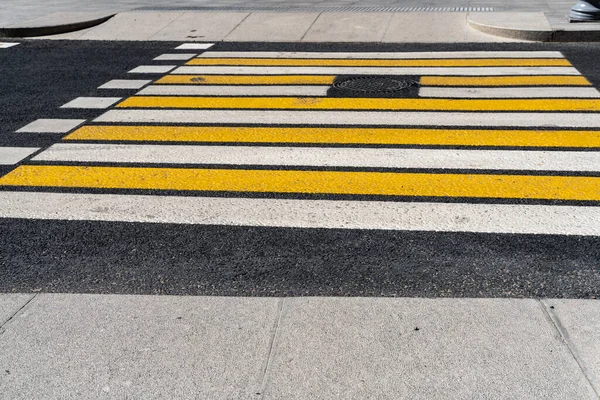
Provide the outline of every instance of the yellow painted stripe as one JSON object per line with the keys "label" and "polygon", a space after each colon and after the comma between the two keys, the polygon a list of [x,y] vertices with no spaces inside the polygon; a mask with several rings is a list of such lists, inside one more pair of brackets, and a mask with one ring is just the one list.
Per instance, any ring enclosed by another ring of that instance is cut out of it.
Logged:
{"label": "yellow painted stripe", "polygon": [[171,190],[294,193],[411,196],[496,198],[514,198],[600,201],[600,177],[593,177],[454,174],[318,171],[197,169],[160,168],[87,167],[73,166],[27,166],[19,167],[0,179],[0,186],[28,186]]}
{"label": "yellow painted stripe", "polygon": [[155,84],[184,84],[207,85],[329,85],[333,84],[335,76],[309,75],[285,75],[283,76],[269,75],[183,75],[167,75],[156,81]]}
{"label": "yellow painted stripe", "polygon": [[437,99],[433,98],[405,99],[379,98],[336,98],[314,97],[204,97],[155,96],[138,96],[129,98],[117,105],[121,108],[179,108],[202,109],[320,109],[343,110],[398,110],[445,111],[600,111],[600,99]]}
{"label": "yellow painted stripe", "polygon": [[191,142],[231,142],[254,143],[298,143],[343,144],[436,145],[488,146],[600,148],[600,131],[546,131],[524,130],[478,130],[355,128],[322,128],[228,127],[152,126],[83,126],[64,138],[66,140],[140,141]]}
{"label": "yellow painted stripe", "polygon": [[544,58],[518,59],[512,58],[504,59],[500,58],[494,59],[292,59],[270,58],[196,58],[187,62],[187,65],[233,65],[238,66],[242,65],[247,66],[342,66],[369,67],[373,66],[382,67],[477,67],[500,66],[519,66],[523,67],[530,66],[571,66],[570,62],[565,59],[548,59]]}
{"label": "yellow painted stripe", "polygon": [[496,76],[474,77],[435,76],[423,76],[420,81],[421,85],[426,86],[538,86],[591,86],[591,84],[584,76]]}

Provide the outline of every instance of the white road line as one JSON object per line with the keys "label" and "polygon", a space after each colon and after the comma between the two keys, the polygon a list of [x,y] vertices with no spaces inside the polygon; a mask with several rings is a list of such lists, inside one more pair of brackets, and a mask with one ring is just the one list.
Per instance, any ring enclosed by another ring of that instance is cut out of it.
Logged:
{"label": "white road line", "polygon": [[0,147],[0,165],[12,165],[16,164],[25,158],[29,156],[35,152],[39,150],[39,148],[13,147]]}
{"label": "white road line", "polygon": [[486,58],[564,58],[560,52],[556,51],[500,51],[496,52],[488,51],[444,52],[229,52],[209,51],[198,56],[198,58],[285,58],[308,59],[463,59]]}
{"label": "white road line", "polygon": [[273,111],[251,110],[162,110],[113,109],[108,111],[94,120],[98,122],[139,123],[185,123],[208,124],[222,123],[227,124],[252,124],[345,125],[368,126],[454,126],[477,127],[524,127],[555,128],[559,127],[586,128],[600,128],[600,113],[546,113],[524,112],[507,113],[485,112],[408,112],[386,111]]}
{"label": "white road line", "polygon": [[32,159],[36,161],[99,162],[121,163],[125,162],[144,163],[250,165],[285,166],[404,168],[445,169],[565,171],[579,171],[596,172],[600,171],[600,152],[523,151],[519,150],[472,150],[353,148],[288,147],[155,145],[88,144],[56,144]]}
{"label": "white road line", "polygon": [[98,87],[100,89],[139,89],[153,81],[149,80],[132,80],[126,79],[122,80],[116,79],[108,82]]}
{"label": "white road line", "polygon": [[17,45],[20,43],[10,42],[0,42],[0,49],[2,49],[12,47]]}
{"label": "white road line", "polygon": [[194,53],[167,53],[156,57],[152,60],[159,61],[180,60],[188,60],[195,57],[198,54]]}
{"label": "white road line", "polygon": [[130,195],[46,193],[34,192],[0,192],[0,217],[9,218],[114,221],[246,226],[314,228],[403,230],[422,231],[578,235],[600,235],[600,207],[487,204],[354,201],[227,198]]}
{"label": "white road line", "polygon": [[132,73],[165,73],[169,72],[175,68],[176,68],[176,65],[144,65],[135,68],[127,72]]}
{"label": "white road line", "polygon": [[79,97],[61,106],[60,108],[66,108],[89,109],[105,109],[113,105],[122,99],[121,97]]}
{"label": "white road line", "polygon": [[494,87],[421,87],[418,94],[422,97],[445,98],[600,98],[600,93],[596,88],[590,87],[520,87],[516,88]]}
{"label": "white road line", "polygon": [[136,94],[141,95],[176,95],[199,96],[326,96],[327,91],[331,86],[285,85],[278,86],[268,85],[237,86],[219,85],[210,86],[180,85],[153,85],[145,88]]}
{"label": "white road line", "polygon": [[38,119],[23,127],[16,131],[20,133],[22,132],[27,133],[66,133],[70,131],[80,125],[87,121],[83,119]]}
{"label": "white road line", "polygon": [[205,50],[213,46],[215,44],[213,43],[184,43],[175,48],[177,50]]}
{"label": "white road line", "polygon": [[316,67],[312,66],[302,67],[288,67],[274,66],[270,67],[260,66],[181,66],[171,73],[184,75],[197,74],[243,75],[371,75],[411,75],[430,76],[434,75],[453,76],[493,76],[516,75],[566,75],[573,76],[581,74],[572,67]]}

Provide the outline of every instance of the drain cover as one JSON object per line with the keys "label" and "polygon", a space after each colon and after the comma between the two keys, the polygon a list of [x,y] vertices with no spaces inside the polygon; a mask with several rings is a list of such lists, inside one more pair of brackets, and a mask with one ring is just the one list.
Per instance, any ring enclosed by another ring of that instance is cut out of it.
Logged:
{"label": "drain cover", "polygon": [[417,83],[415,81],[383,77],[373,76],[374,77],[366,76],[361,77],[353,77],[339,80],[333,83],[334,88],[351,91],[367,93],[376,92],[394,92],[406,90]]}

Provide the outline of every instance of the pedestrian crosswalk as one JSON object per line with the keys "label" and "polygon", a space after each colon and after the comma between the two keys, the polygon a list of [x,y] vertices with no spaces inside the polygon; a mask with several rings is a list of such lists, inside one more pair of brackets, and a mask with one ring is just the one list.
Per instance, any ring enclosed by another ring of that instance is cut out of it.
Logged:
{"label": "pedestrian crosswalk", "polygon": [[[129,72],[166,74],[155,80],[114,80],[104,87],[140,89],[135,95],[122,99],[88,124],[75,128],[58,142],[0,178],[5,216],[43,219],[62,218],[257,226],[520,233],[579,235],[600,235],[600,92],[558,51],[387,52],[311,52],[207,51],[195,57],[166,55],[161,60],[183,60],[185,65],[144,65]],[[393,82],[405,81],[416,91],[388,90],[340,90],[339,82],[359,77],[364,80],[383,78]],[[33,204],[46,198],[43,207]],[[143,209],[152,209],[151,218]]]}

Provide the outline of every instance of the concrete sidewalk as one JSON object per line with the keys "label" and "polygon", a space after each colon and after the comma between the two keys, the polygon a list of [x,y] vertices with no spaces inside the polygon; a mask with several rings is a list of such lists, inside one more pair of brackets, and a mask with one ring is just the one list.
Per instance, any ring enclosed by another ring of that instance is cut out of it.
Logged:
{"label": "concrete sidewalk", "polygon": [[332,8],[306,7],[297,12],[292,6],[284,12],[274,11],[228,10],[224,11],[188,10],[156,11],[148,10],[123,12],[113,16],[95,12],[91,13],[81,12],[57,13],[4,28],[0,28],[0,36],[38,36],[51,39],[90,40],[133,40],[216,41],[296,42],[337,42],[432,43],[537,41],[551,42],[586,41],[600,41],[600,23],[570,24],[559,18],[551,18],[543,12],[388,12],[383,7],[377,12],[358,12],[356,8],[339,8],[347,11],[339,12]]}
{"label": "concrete sidewalk", "polygon": [[134,11],[121,13],[99,26],[81,31],[45,37],[43,38],[87,40],[129,40],[212,41],[299,42],[380,42],[386,43],[405,42],[481,42],[514,41],[485,34],[468,26],[468,12],[442,13],[429,12],[403,13],[301,12],[276,13],[262,12],[229,12],[167,11],[161,12]]}
{"label": "concrete sidewalk", "polygon": [[516,0],[449,0],[444,2],[407,0],[309,0],[283,2],[279,0],[231,0],[215,2],[211,0],[179,0],[167,4],[159,0],[104,0],[99,2],[68,0],[57,2],[43,2],[39,0],[8,0],[0,4],[0,36],[12,37],[46,35],[75,31],[97,25],[113,15],[119,13],[115,19],[91,33],[75,33],[64,38],[81,38],[111,40],[161,40],[163,36],[173,40],[240,40],[297,41],[301,40],[330,41],[439,42],[446,37],[448,42],[475,41],[499,41],[493,35],[508,39],[543,41],[600,41],[600,22],[569,24],[566,17],[576,0],[541,0],[525,2]]}
{"label": "concrete sidewalk", "polygon": [[533,11],[557,14],[566,14],[571,6],[575,4],[575,0],[540,0],[524,2],[519,0],[450,0],[438,1],[400,0],[293,0],[286,1],[274,0],[174,0],[167,2],[163,0],[60,0],[56,1],[28,0],[5,0],[0,3],[0,27],[6,27],[12,25],[22,26],[26,21],[43,17],[55,13],[104,13],[108,15],[143,8],[151,8],[158,10],[168,8],[172,10],[193,7],[236,7],[243,11],[243,7],[283,8],[316,7],[379,7],[418,8],[481,7],[492,8],[497,11]]}
{"label": "concrete sidewalk", "polygon": [[600,301],[589,300],[350,298],[267,298],[41,294],[0,294],[0,391],[10,399],[50,398],[86,398],[335,399],[462,399],[466,398],[573,399],[597,399],[600,388]]}

